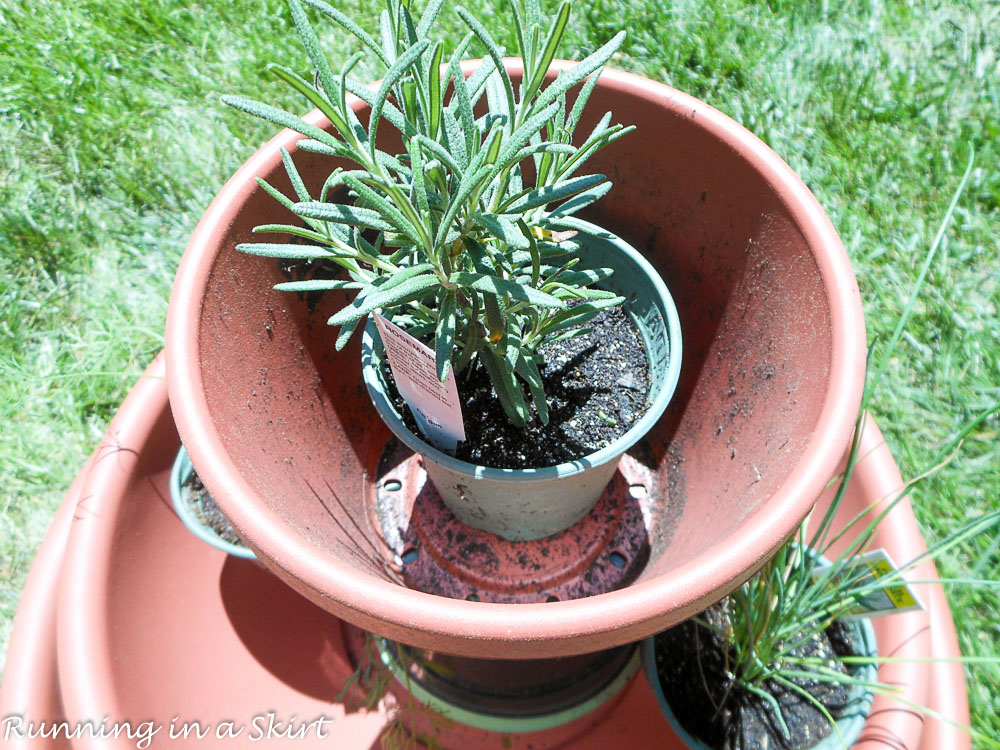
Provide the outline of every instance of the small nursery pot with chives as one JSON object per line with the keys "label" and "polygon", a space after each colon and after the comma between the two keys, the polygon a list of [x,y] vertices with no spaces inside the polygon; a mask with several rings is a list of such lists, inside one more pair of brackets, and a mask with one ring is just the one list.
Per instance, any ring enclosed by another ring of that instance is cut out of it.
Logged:
{"label": "small nursery pot with chives", "polygon": [[[823,516],[805,518],[790,539],[747,580],[716,605],[689,620],[646,639],[641,646],[644,672],[665,717],[689,750],[741,749],[766,745],[826,750],[852,747],[866,729],[893,735],[877,718],[869,725],[874,696],[897,697],[898,688],[879,673],[880,664],[930,660],[914,636],[927,626],[899,623],[899,630],[882,629],[890,645],[876,643],[872,617],[898,618],[900,613],[923,609],[913,578],[937,577],[932,562],[946,550],[996,525],[1000,511],[976,518],[902,565],[895,565],[887,550],[906,526],[894,526],[894,534],[880,537],[885,549],[872,543],[899,515],[895,507],[905,502],[912,484],[883,496],[864,512],[852,516],[841,509],[858,464],[866,454],[862,448],[865,429],[873,429],[866,415],[867,393],[858,415],[854,437]],[[920,704],[905,701],[906,712],[927,711]],[[883,355],[888,362],[892,355],[892,345]],[[915,658],[906,648],[917,648]]]}
{"label": "small nursery pot with chives", "polygon": [[[822,750],[836,750],[852,747],[865,728],[878,685],[879,650],[872,621],[857,610],[858,602],[877,589],[865,567],[856,567],[859,545],[830,561],[810,544],[823,541],[842,499],[838,493],[816,532],[807,535],[806,526],[754,575],[719,604],[669,631],[646,638],[641,647],[643,670],[664,716],[688,750],[716,750],[721,747],[746,748],[766,744]],[[838,628],[837,640],[842,651],[823,652],[832,625]],[[858,516],[844,531],[861,525]],[[719,674],[724,673],[725,690],[719,688]]]}
{"label": "small nursery pot with chives", "polygon": [[[503,52],[480,22],[462,8],[457,11],[471,31],[447,57],[442,44],[428,39],[444,0],[432,0],[418,20],[401,0],[387,0],[380,21],[380,43],[323,0],[303,0],[357,37],[366,51],[351,58],[338,75],[331,69],[300,0],[288,1],[315,75],[312,83],[285,66],[272,70],[322,112],[332,124],[332,134],[271,105],[239,97],[225,97],[228,105],[303,134],[299,149],[339,160],[317,195],[310,194],[288,152],[281,153],[295,198],[261,181],[261,185],[302,223],[260,225],[255,231],[291,235],[295,243],[245,243],[237,248],[247,253],[312,264],[308,279],[279,283],[275,288],[296,293],[357,289],[354,300],[328,320],[341,328],[334,345],[341,350],[368,314],[378,312],[413,337],[432,344],[437,377],[443,383],[472,367],[483,367],[509,422],[520,428],[550,421],[539,349],[545,343],[578,335],[605,309],[626,305],[644,340],[652,380],[646,415],[610,446],[566,464],[514,471],[473,466],[432,447],[405,428],[386,396],[382,374],[372,365],[376,335],[369,325],[364,377],[379,411],[402,441],[431,458],[427,471],[449,506],[465,520],[514,539],[536,538],[562,530],[586,514],[613,474],[617,458],[659,418],[676,384],[680,357],[680,332],[670,295],[652,267],[631,247],[574,216],[611,189],[603,175],[577,175],[587,158],[632,130],[605,117],[574,146],[575,130],[604,65],[623,42],[624,31],[543,87],[570,16],[570,2],[563,2],[553,20],[543,19],[535,0],[510,0],[524,72],[516,91],[503,63]],[[350,74],[365,54],[386,71],[376,90],[360,85]],[[477,498],[497,482],[508,506],[494,522]],[[460,64],[475,41],[487,51],[480,66],[467,79]],[[380,127],[397,130],[403,150],[388,154],[374,136]],[[542,486],[578,500],[569,510],[549,509]],[[369,122],[363,124],[346,101],[348,92],[370,104]],[[511,497],[539,497],[543,509],[515,510],[521,503]],[[537,525],[510,519],[507,511],[539,517]],[[476,107],[486,94],[487,112],[477,116]]]}
{"label": "small nursery pot with chives", "polygon": [[[878,653],[874,630],[870,620],[847,623],[853,641],[858,647],[857,657],[871,659],[872,663],[861,665],[847,686],[847,696],[836,717],[835,726],[829,734],[807,746],[809,750],[841,750],[852,747],[863,731],[872,705],[873,691],[865,684],[876,681]],[[642,642],[641,655],[643,671],[655,695],[660,709],[673,730],[689,750],[715,750],[712,746],[687,730],[665,694],[658,669],[656,635]]]}
{"label": "small nursery pot with chives", "polygon": [[[815,533],[807,534],[806,524],[752,577],[718,605],[667,632],[648,637],[641,646],[643,669],[663,714],[689,750],[714,750],[720,747],[756,747],[769,742],[812,750],[835,750],[851,747],[864,730],[877,686],[879,653],[872,621],[857,610],[859,601],[874,592],[868,569],[855,565],[859,557],[857,543],[832,561],[814,550],[823,543],[843,496],[839,490]],[[818,657],[816,649],[826,648],[828,629],[835,624],[840,628],[838,639],[845,653],[833,652]],[[721,697],[710,695],[710,688],[719,690],[715,674],[724,670],[726,687]],[[811,694],[818,686],[840,690],[826,693],[835,704],[823,705],[823,693]],[[854,471],[851,457],[842,487]],[[860,516],[847,525],[845,532],[859,525]],[[802,701],[807,710],[796,709],[793,699]]]}

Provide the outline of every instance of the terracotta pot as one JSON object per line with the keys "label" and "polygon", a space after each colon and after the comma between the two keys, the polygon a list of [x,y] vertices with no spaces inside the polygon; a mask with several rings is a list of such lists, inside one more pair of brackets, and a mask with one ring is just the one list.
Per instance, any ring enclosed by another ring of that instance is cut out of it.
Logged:
{"label": "terracotta pot", "polygon": [[[857,287],[841,241],[813,196],[782,160],[744,128],[701,102],[650,80],[611,70],[604,72],[590,102],[591,123],[607,109],[639,130],[596,155],[591,169],[607,174],[616,185],[589,216],[639,249],[671,288],[685,336],[685,364],[675,395],[663,418],[627,455],[646,479],[627,490],[642,498],[643,563],[621,588],[584,599],[506,607],[429,595],[400,586],[393,576],[403,552],[385,532],[378,510],[389,433],[371,406],[360,374],[360,341],[335,354],[326,318],[346,300],[335,294],[300,299],[270,288],[285,277],[276,263],[236,252],[257,224],[288,221],[289,215],[254,182],[260,176],[289,193],[279,151],[287,147],[310,189],[317,191],[334,163],[325,157],[296,152],[297,134],[282,132],[245,164],[208,208],[181,262],[168,311],[167,360],[171,407],[194,464],[214,498],[266,566],[314,602],[366,629],[404,643],[469,656],[520,658],[585,653],[640,640],[703,609],[743,581],[786,538],[817,500],[848,444],[861,395],[865,360],[863,317]],[[531,580],[530,564],[544,557],[540,542],[525,542],[529,566],[521,578]],[[419,512],[419,497],[407,497],[407,511]],[[384,149],[398,147],[385,132]]]}
{"label": "terracotta pot", "polygon": [[647,411],[624,435],[602,449],[570,463],[523,470],[489,468],[462,461],[436,448],[408,429],[387,394],[382,372],[372,362],[375,351],[381,355],[382,346],[374,321],[369,321],[362,344],[362,373],[376,410],[396,437],[422,457],[427,474],[446,506],[467,525],[513,540],[531,540],[553,535],[573,525],[589,513],[612,479],[622,455],[654,426],[665,410],[675,390],[681,367],[681,330],[676,308],[666,287],[650,264],[627,243],[593,225],[589,236],[585,231],[576,237],[583,243],[580,269],[612,268],[615,274],[601,286],[627,299],[623,307],[641,334],[648,357],[650,390],[646,397]]}
{"label": "terracotta pot", "polygon": [[[368,750],[387,721],[379,712],[346,713],[336,697],[353,668],[345,643],[352,628],[299,596],[251,562],[223,554],[194,538],[173,514],[166,499],[169,468],[179,444],[169,417],[163,380],[146,379],[122,406],[100,451],[108,457],[90,473],[80,495],[88,499],[74,523],[60,577],[58,613],[58,680],[44,682],[60,696],[68,717],[107,716],[109,722],[152,721],[164,728],[153,746],[184,747],[191,742],[165,736],[172,720],[198,720],[215,730],[226,720],[248,728],[251,718],[273,710],[277,719],[330,717],[328,740],[318,740],[314,733],[293,745]],[[539,731],[499,732],[458,724],[417,725],[435,735],[446,750],[477,748],[602,750],[609,747],[684,748],[658,710],[656,700],[645,679],[633,679],[599,710],[567,724]],[[933,609],[874,621],[881,648],[899,657],[958,656],[946,602],[932,598],[939,586],[920,586],[918,593]],[[908,705],[878,695],[858,747],[884,747],[887,738],[901,747],[960,750],[969,746],[968,739],[941,720],[917,715]],[[932,665],[918,661],[881,665],[880,680],[901,686],[904,700],[928,704],[951,720],[967,721],[961,664],[947,661]],[[866,458],[858,467],[844,503],[845,515],[854,514],[901,486],[891,456],[872,428],[861,449]],[[925,548],[905,503],[887,518],[874,544],[888,547],[896,560],[913,558]],[[135,740],[122,736],[117,741],[81,742],[77,748],[135,748]],[[198,744],[226,747],[243,746],[231,739],[208,736]],[[14,641],[26,647],[36,634],[19,628]],[[517,608],[485,604],[500,617]],[[4,697],[24,690],[22,686],[4,684]],[[944,673],[943,691],[927,683]],[[241,738],[247,747],[272,744],[249,741],[247,729]],[[434,716],[418,712],[417,720],[431,722]],[[940,744],[927,744],[925,736],[945,740]],[[33,705],[17,704],[31,717]],[[491,672],[493,662],[484,661],[480,668]]]}
{"label": "terracotta pot", "polygon": [[[0,720],[15,714],[30,720],[107,716],[108,722],[151,720],[166,728],[175,716],[218,727],[225,720],[245,723],[266,706],[282,718],[335,716],[327,726],[333,738],[243,743],[255,747],[274,744],[367,750],[383,729],[384,717],[376,713],[344,714],[334,699],[350,669],[342,635],[351,628],[302,599],[253,564],[226,555],[197,541],[174,516],[167,502],[169,468],[179,444],[167,411],[166,388],[159,359],[126,400],[97,451],[69,490],[31,572],[19,606],[0,691]],[[933,664],[885,664],[879,669],[882,681],[899,681],[908,699],[923,700],[944,718],[918,717],[908,706],[878,697],[858,747],[884,748],[886,743],[925,750],[968,750],[969,736],[947,722],[969,723],[964,677],[950,612],[940,585],[920,588],[929,611],[876,620],[880,645],[902,656],[939,657]],[[633,679],[602,715],[591,714],[570,725],[540,732],[499,734],[453,724],[441,740],[445,748],[566,748],[600,750],[610,747],[656,747],[679,750],[683,747],[657,711],[655,698],[644,679]],[[844,513],[853,513],[901,487],[899,474],[876,429],[869,428],[862,449],[862,460],[848,488]],[[910,559],[924,548],[911,513],[905,503],[887,520],[877,544],[890,546],[897,559]],[[74,748],[135,750],[136,741],[122,734],[118,739],[74,742]],[[17,741],[13,736],[5,741],[13,747],[50,749],[59,745],[47,739]],[[186,747],[190,741],[168,739],[162,729],[153,747]],[[206,737],[198,745],[238,748],[240,741]],[[936,578],[932,565],[916,573],[920,578]],[[56,623],[60,631],[57,677]]]}
{"label": "terracotta pot", "polygon": [[56,640],[57,593],[63,554],[87,475],[100,450],[89,459],[68,490],[32,565],[13,623],[13,633],[9,644],[0,687],[0,736],[9,750],[30,750],[37,747],[46,750],[62,750],[71,746],[65,737],[31,740],[12,731],[2,722],[9,717],[20,717],[23,722],[59,722],[66,719],[57,685]]}
{"label": "terracotta pot", "polygon": [[[30,718],[50,715],[44,707],[63,703],[67,717],[107,717],[107,723],[151,721],[161,728],[153,747],[185,747],[192,742],[166,736],[171,723],[196,720],[216,731],[227,720],[245,728],[239,741],[211,734],[197,744],[216,747],[309,746],[367,750],[382,730],[387,717],[377,712],[346,713],[336,697],[353,667],[344,644],[351,627],[304,600],[253,563],[228,556],[196,540],[175,517],[167,501],[169,469],[180,444],[169,417],[164,380],[152,377],[141,380],[113,421],[92,470],[80,478],[82,505],[69,497],[59,517],[71,528],[69,544],[48,545],[38,564],[55,561],[64,548],[57,594],[33,585],[41,579],[34,572],[19,613],[0,697],[0,718],[15,710]],[[633,679],[603,711],[542,732],[498,733],[454,723],[435,733],[445,749],[485,748],[602,750],[609,747],[683,748],[657,710],[655,697],[644,679]],[[950,615],[939,586],[921,586],[918,592],[931,609],[875,621],[880,646],[901,657],[958,656]],[[920,717],[904,704],[878,696],[859,746],[884,748],[886,742],[924,750],[969,748],[968,738],[940,719]],[[879,679],[902,686],[904,698],[929,705],[950,720],[968,722],[961,663],[882,664]],[[851,515],[900,487],[899,475],[875,428],[870,429],[862,448],[863,459],[849,487],[843,511]],[[270,711],[280,720],[331,718],[326,727],[331,737],[252,743],[248,738],[249,721]],[[888,547],[896,559],[911,559],[925,548],[905,502],[887,519],[874,543]],[[78,741],[74,748],[135,749],[136,741],[123,735],[116,739]],[[58,622],[58,661],[50,636],[54,613]],[[58,680],[39,667],[58,662]],[[47,628],[30,613],[48,609]],[[490,606],[499,618],[516,608]],[[932,577],[925,569],[915,577]],[[44,741],[30,746],[51,747]]]}
{"label": "terracotta pot", "polygon": [[[186,747],[195,743],[220,747],[330,747],[331,732],[339,747],[369,750],[386,721],[379,713],[346,715],[344,705],[334,700],[353,669],[344,650],[341,622],[298,596],[253,561],[230,556],[196,539],[176,517],[169,499],[169,475],[180,445],[167,403],[166,385],[156,362],[134,388],[111,423],[81,490],[83,503],[66,548],[59,584],[57,629],[58,689],[66,715],[72,722],[93,718],[107,726],[129,724],[134,736],[95,738],[84,733],[72,743],[75,750],[135,749],[141,738],[156,729],[151,747]],[[315,725],[305,737],[284,740],[267,734],[272,714],[282,732],[295,720],[297,728],[324,717],[326,739],[317,736]],[[212,726],[198,743],[182,734],[168,736],[190,721]],[[235,739],[218,730],[227,720],[243,731]]]}

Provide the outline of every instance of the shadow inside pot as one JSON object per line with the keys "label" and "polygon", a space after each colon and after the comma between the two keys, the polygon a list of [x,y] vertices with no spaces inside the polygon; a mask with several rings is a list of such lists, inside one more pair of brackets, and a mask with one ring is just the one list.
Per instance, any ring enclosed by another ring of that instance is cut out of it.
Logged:
{"label": "shadow inside pot", "polygon": [[255,562],[228,556],[222,567],[219,578],[219,589],[224,608],[234,631],[250,654],[276,678],[299,692],[324,701],[335,702],[347,678],[355,669],[345,658],[341,621],[310,602]]}

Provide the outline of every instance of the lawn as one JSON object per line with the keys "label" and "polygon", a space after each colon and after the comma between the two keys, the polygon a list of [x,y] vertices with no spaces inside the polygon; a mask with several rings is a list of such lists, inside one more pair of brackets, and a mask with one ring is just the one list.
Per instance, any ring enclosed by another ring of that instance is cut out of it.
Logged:
{"label": "lawn", "polygon": [[[224,109],[219,94],[242,93],[302,108],[263,68],[270,59],[292,60],[304,73],[307,66],[282,3],[163,0],[0,0],[0,426],[0,654],[5,653],[13,616],[28,568],[62,495],[141,370],[162,346],[165,311],[172,277],[188,236],[216,190],[269,134],[270,128]],[[889,338],[972,153],[976,162],[895,355],[873,397],[872,407],[906,478],[922,473],[963,425],[1000,399],[1000,4],[980,1],[746,1],[587,0],[574,13],[566,47],[580,57],[604,41],[626,18],[630,36],[612,64],[690,92],[736,119],[767,142],[801,175],[830,215],[853,261],[863,295],[870,341]],[[995,413],[965,440],[959,455],[916,489],[912,501],[928,540],[939,539],[968,518],[997,507],[1000,496],[1000,423]],[[956,585],[949,593],[965,654],[996,657],[1000,640],[1000,589]],[[976,665],[968,670],[974,725],[988,736],[1000,737],[1000,668]],[[940,561],[945,575],[997,580],[1000,567],[999,546],[993,537],[975,539]],[[506,30],[502,0],[471,0],[465,4],[493,28]],[[325,26],[324,39],[336,68],[357,46],[339,30]],[[365,20],[369,2],[332,0],[350,15]],[[456,14],[447,10],[443,27],[456,38],[462,29]]]}

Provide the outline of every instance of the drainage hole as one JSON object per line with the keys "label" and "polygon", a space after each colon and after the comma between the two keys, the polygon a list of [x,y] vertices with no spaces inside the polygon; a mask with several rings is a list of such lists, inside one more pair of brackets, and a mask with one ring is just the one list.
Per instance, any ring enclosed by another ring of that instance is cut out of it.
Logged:
{"label": "drainage hole", "polygon": [[417,561],[419,557],[419,549],[412,547],[407,549],[402,553],[401,558],[404,565],[409,565]]}
{"label": "drainage hole", "polygon": [[546,600],[548,603],[560,601],[558,596],[553,595],[549,595]]}
{"label": "drainage hole", "polygon": [[624,569],[626,566],[628,561],[625,555],[617,551],[613,551],[609,557],[610,561],[613,566],[619,569]]}
{"label": "drainage hole", "polygon": [[383,482],[383,488],[388,491],[394,492],[400,490],[402,485],[401,481],[395,479],[391,479]]}
{"label": "drainage hole", "polygon": [[630,496],[635,499],[644,499],[648,494],[648,490],[646,486],[642,484],[635,484],[630,486],[629,491]]}
{"label": "drainage hole", "polygon": [[474,593],[470,593],[466,598],[467,601],[477,602],[480,601],[480,597],[476,594]]}

